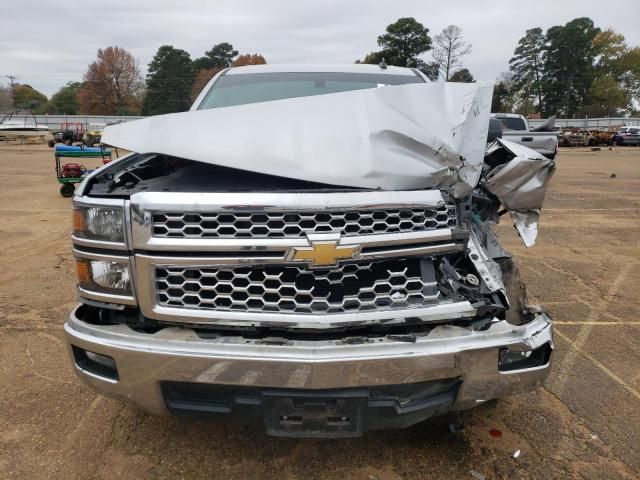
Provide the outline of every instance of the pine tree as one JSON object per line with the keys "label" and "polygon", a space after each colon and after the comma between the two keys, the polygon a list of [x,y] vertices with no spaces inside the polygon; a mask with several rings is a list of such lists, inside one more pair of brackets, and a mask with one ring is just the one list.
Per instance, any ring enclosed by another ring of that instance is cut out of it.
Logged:
{"label": "pine tree", "polygon": [[538,106],[539,110],[543,111],[542,80],[542,58],[545,42],[545,38],[541,28],[537,27],[526,31],[525,36],[520,39],[514,52],[514,56],[509,61],[512,78],[513,87],[521,91],[523,97],[537,96]]}
{"label": "pine tree", "polygon": [[153,115],[184,111],[188,110],[190,106],[190,97],[194,76],[190,55],[185,51],[165,44],[159,48],[149,65],[146,81],[146,94],[143,101],[142,114],[147,115]]}
{"label": "pine tree", "polygon": [[542,87],[545,104],[543,112],[547,115],[559,114],[570,119],[585,103],[589,90],[594,78],[594,62],[597,52],[593,45],[593,41],[600,31],[589,18],[583,17],[572,20],[563,26],[555,26],[548,29],[545,38],[545,46],[543,54],[543,71],[544,81]]}

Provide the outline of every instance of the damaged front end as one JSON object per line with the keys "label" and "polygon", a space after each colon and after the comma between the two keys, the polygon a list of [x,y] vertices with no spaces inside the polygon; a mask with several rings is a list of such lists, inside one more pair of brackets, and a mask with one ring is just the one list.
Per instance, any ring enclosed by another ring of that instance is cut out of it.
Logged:
{"label": "damaged front end", "polygon": [[[493,228],[503,213],[509,212],[525,245],[533,245],[546,186],[554,170],[553,161],[501,139],[486,147],[491,88],[485,86],[435,84],[398,86],[157,117],[107,128],[103,141],[135,152],[87,178],[74,202],[87,225],[100,209],[121,212],[123,234],[113,242],[77,231],[73,237],[75,254],[88,276],[115,263],[129,284],[114,293],[94,288],[101,279],[79,284],[82,304],[71,315],[65,327],[76,369],[95,389],[134,402],[155,413],[242,414],[261,418],[272,435],[353,436],[369,429],[405,426],[446,411],[468,408],[486,400],[533,388],[547,376],[553,347],[550,320],[538,307],[531,306],[511,255],[500,246]],[[202,141],[186,144],[179,139],[187,132],[202,140],[213,124],[219,129],[215,149]],[[246,127],[249,118],[252,143],[238,144],[239,130]],[[114,367],[105,381],[104,362]]]}

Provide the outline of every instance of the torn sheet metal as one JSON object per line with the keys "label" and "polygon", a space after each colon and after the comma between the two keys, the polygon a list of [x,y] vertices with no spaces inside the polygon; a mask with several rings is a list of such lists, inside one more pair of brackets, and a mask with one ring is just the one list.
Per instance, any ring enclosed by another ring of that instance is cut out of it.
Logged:
{"label": "torn sheet metal", "polygon": [[525,245],[529,247],[535,244],[540,213],[544,200],[548,183],[555,170],[555,162],[528,148],[506,140],[498,140],[488,150],[487,154],[493,154],[499,149],[504,149],[512,158],[504,164],[495,167],[487,173],[485,185],[488,191],[497,196],[504,207],[509,210],[517,230]]}
{"label": "torn sheet metal", "polygon": [[444,188],[452,187],[457,198],[468,194],[478,183],[484,158],[492,94],[491,84],[438,83],[414,84],[361,90],[157,116],[107,127],[102,136],[103,143],[139,153],[159,153],[232,168],[334,185],[381,189]]}

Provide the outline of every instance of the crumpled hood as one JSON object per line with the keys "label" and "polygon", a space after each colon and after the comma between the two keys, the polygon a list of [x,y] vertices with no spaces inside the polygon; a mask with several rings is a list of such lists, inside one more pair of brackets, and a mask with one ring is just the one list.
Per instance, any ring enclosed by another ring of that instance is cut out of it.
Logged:
{"label": "crumpled hood", "polygon": [[456,198],[468,194],[478,184],[484,159],[492,94],[492,84],[441,83],[415,84],[361,90],[157,116],[107,127],[102,134],[102,143],[140,153],[158,153],[238,169],[334,185],[392,190],[403,189],[452,187]]}

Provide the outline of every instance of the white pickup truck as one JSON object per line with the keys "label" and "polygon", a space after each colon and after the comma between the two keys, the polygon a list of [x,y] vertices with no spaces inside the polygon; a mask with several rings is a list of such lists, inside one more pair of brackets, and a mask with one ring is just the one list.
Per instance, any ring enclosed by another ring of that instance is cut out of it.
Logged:
{"label": "white pickup truck", "polygon": [[553,346],[551,319],[538,307],[529,305],[512,256],[501,247],[493,230],[501,209],[508,209],[523,240],[532,245],[547,182],[554,170],[553,162],[525,148],[499,139],[486,150],[492,88],[478,84],[431,83],[413,69],[368,65],[261,65],[226,69],[213,78],[189,112],[162,115],[106,127],[101,141],[133,152],[89,174],[74,196],[73,249],[76,261],[80,303],[70,312],[65,328],[71,361],[77,374],[94,389],[154,412],[261,424],[270,435],[301,437],[354,437],[368,430],[405,427],[445,412],[468,409],[483,402],[538,387],[550,372]]}
{"label": "white pickup truck", "polygon": [[556,132],[546,130],[546,123],[536,129],[531,129],[526,118],[522,115],[516,114],[495,113],[490,116],[501,121],[503,130],[502,138],[522,145],[532,149],[550,159],[554,159],[556,155],[558,146],[558,138]]}

